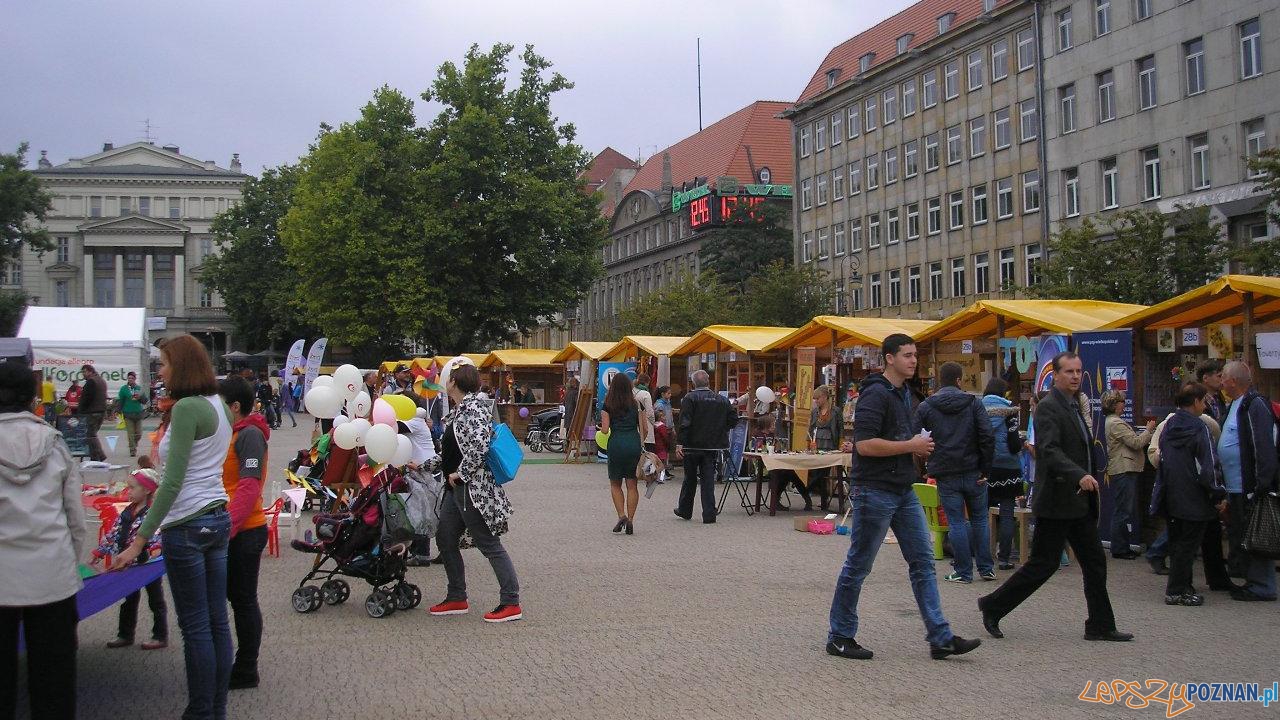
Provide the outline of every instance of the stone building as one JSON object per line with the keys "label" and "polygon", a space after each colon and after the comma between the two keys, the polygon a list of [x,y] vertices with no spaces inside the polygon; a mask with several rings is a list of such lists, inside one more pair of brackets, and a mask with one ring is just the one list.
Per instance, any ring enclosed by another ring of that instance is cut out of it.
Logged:
{"label": "stone building", "polygon": [[190,333],[204,341],[216,356],[232,349],[231,323],[218,295],[200,282],[201,265],[216,250],[210,228],[213,216],[240,202],[242,185],[249,177],[242,173],[238,154],[232,157],[229,169],[181,154],[178,146],[138,142],[119,147],[106,142],[101,152],[54,166],[43,151],[34,172],[54,202],[44,224],[56,246],[42,256],[25,248],[19,265],[6,267],[0,285],[23,287],[35,304],[74,307],[145,307],[152,341],[168,335]]}

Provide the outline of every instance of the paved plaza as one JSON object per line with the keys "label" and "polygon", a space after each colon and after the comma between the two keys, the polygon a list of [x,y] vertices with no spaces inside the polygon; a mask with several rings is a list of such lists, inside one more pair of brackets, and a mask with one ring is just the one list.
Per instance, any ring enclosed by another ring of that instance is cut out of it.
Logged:
{"label": "paved plaza", "polygon": [[[425,595],[423,607],[375,621],[364,613],[365,588],[353,586],[352,601],[302,616],[291,609],[289,598],[310,558],[287,547],[291,530],[282,528],[282,557],[263,559],[260,595],[266,624],[259,689],[231,693],[231,718],[771,718],[844,718],[1163,717],[1163,705],[1137,709],[1083,702],[1077,698],[1090,680],[1133,680],[1273,682],[1277,676],[1280,604],[1234,602],[1221,593],[1210,593],[1204,608],[1171,608],[1162,604],[1163,583],[1140,561],[1112,561],[1109,586],[1121,629],[1138,635],[1132,644],[1089,643],[1082,640],[1084,607],[1078,568],[1067,567],[1002,624],[1007,640],[986,639],[974,601],[994,584],[940,585],[944,609],[957,634],[985,638],[977,652],[940,662],[931,660],[897,546],[886,545],[863,591],[859,641],[877,654],[869,663],[833,658],[822,652],[832,587],[847,548],[847,538],[795,532],[790,513],[748,517],[732,500],[716,526],[684,522],[671,514],[679,486],[668,483],[640,505],[634,537],[610,534],[613,516],[603,465],[529,464],[508,488],[516,513],[505,541],[520,575],[524,621],[486,625],[479,616],[497,604],[497,582],[477,550],[466,551],[472,613],[462,617],[432,618],[424,608],[445,596],[442,567],[410,569]],[[115,635],[116,611],[102,612],[79,625],[81,718],[178,718],[186,699],[181,643],[171,606],[172,643],[164,652],[103,648]],[[309,421],[271,436],[271,478],[281,478],[283,465],[308,441]],[[1182,717],[1276,717],[1276,706],[1199,704]],[[128,462],[122,437],[113,457]],[[150,621],[146,608],[140,609],[140,634]]]}

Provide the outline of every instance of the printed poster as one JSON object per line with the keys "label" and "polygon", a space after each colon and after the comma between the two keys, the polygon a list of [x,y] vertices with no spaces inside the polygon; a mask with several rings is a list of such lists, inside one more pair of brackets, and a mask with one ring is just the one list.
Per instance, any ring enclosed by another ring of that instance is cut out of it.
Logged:
{"label": "printed poster", "polygon": [[619,372],[626,373],[634,383],[638,373],[636,362],[598,362],[596,402],[597,408],[602,410],[605,396],[608,390],[608,385]]}
{"label": "printed poster", "polygon": [[[1113,390],[1126,391],[1126,399],[1121,419],[1125,422],[1133,424],[1133,402],[1130,388],[1133,371],[1133,330],[1120,330],[1079,332],[1074,334],[1075,351],[1081,356],[1084,373],[1081,390],[1089,397],[1093,425],[1096,432],[1101,429],[1103,421],[1100,399],[1103,393]],[[1101,484],[1098,533],[1104,541],[1109,540],[1112,515],[1115,505],[1113,488],[1104,477],[1098,477]],[[1132,537],[1141,537],[1140,518],[1146,513],[1138,512],[1133,515]]]}

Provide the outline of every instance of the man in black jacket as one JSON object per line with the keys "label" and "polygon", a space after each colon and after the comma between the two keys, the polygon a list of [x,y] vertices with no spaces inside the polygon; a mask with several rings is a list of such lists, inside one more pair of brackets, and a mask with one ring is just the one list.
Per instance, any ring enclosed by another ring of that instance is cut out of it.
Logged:
{"label": "man in black jacket", "polygon": [[679,504],[674,513],[687,521],[692,518],[695,491],[701,491],[702,519],[704,524],[714,523],[716,519],[715,496],[715,465],[720,456],[719,450],[728,448],[728,432],[737,424],[737,414],[726,398],[709,389],[709,374],[699,369],[693,373],[691,380],[695,389],[682,398],[679,440],[676,450],[677,458],[683,458],[685,475],[679,498]]}
{"label": "man in black jacket", "polygon": [[92,365],[86,364],[81,368],[84,379],[84,386],[78,408],[79,412],[87,417],[88,429],[87,436],[90,460],[105,461],[106,455],[102,448],[98,433],[104,420],[107,398],[107,389],[105,381]]}
{"label": "man in black jacket", "polygon": [[1094,476],[1105,468],[1095,468],[1090,436],[1078,398],[1083,373],[1082,360],[1073,352],[1061,352],[1053,358],[1053,388],[1037,405],[1034,418],[1036,437],[1036,480],[1031,509],[1036,519],[1029,560],[996,591],[978,600],[985,628],[995,638],[1003,637],[998,622],[1045,583],[1059,569],[1064,543],[1069,542],[1080,564],[1088,610],[1084,636],[1086,640],[1129,641],[1133,634],[1118,632],[1106,587],[1106,558],[1098,533],[1098,483]]}
{"label": "man in black jacket", "polygon": [[984,406],[978,398],[959,388],[964,369],[958,363],[946,362],[939,369],[940,390],[919,405],[917,412],[920,426],[931,433],[936,447],[927,462],[927,474],[937,480],[939,496],[949,524],[949,536],[953,551],[953,572],[943,578],[946,582],[972,583],[975,553],[978,572],[983,580],[995,580],[996,576],[989,543],[987,482],[994,453],[994,434]]}
{"label": "man in black jacket", "polygon": [[874,653],[855,642],[859,624],[857,607],[862,587],[890,527],[907,562],[914,597],[926,627],[931,656],[935,660],[966,653],[980,646],[981,640],[967,640],[953,634],[942,612],[936,581],[932,539],[922,507],[912,485],[919,480],[914,457],[927,457],[934,448],[934,441],[920,433],[913,410],[913,396],[905,381],[915,374],[917,362],[915,341],[905,334],[894,334],[885,339],[882,349],[885,368],[883,374],[872,374],[862,382],[854,417],[853,486],[851,504],[851,545],[837,581],[830,613],[826,653],[852,659],[871,659]]}

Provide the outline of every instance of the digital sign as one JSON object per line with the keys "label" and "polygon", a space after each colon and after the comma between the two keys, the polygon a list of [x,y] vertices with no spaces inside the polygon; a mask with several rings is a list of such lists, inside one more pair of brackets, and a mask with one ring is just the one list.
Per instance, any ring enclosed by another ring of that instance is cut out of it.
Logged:
{"label": "digital sign", "polygon": [[753,209],[765,201],[764,197],[743,196],[713,196],[707,195],[688,202],[690,229],[695,232],[711,227],[723,226],[742,213],[747,213],[749,217],[754,217]]}

